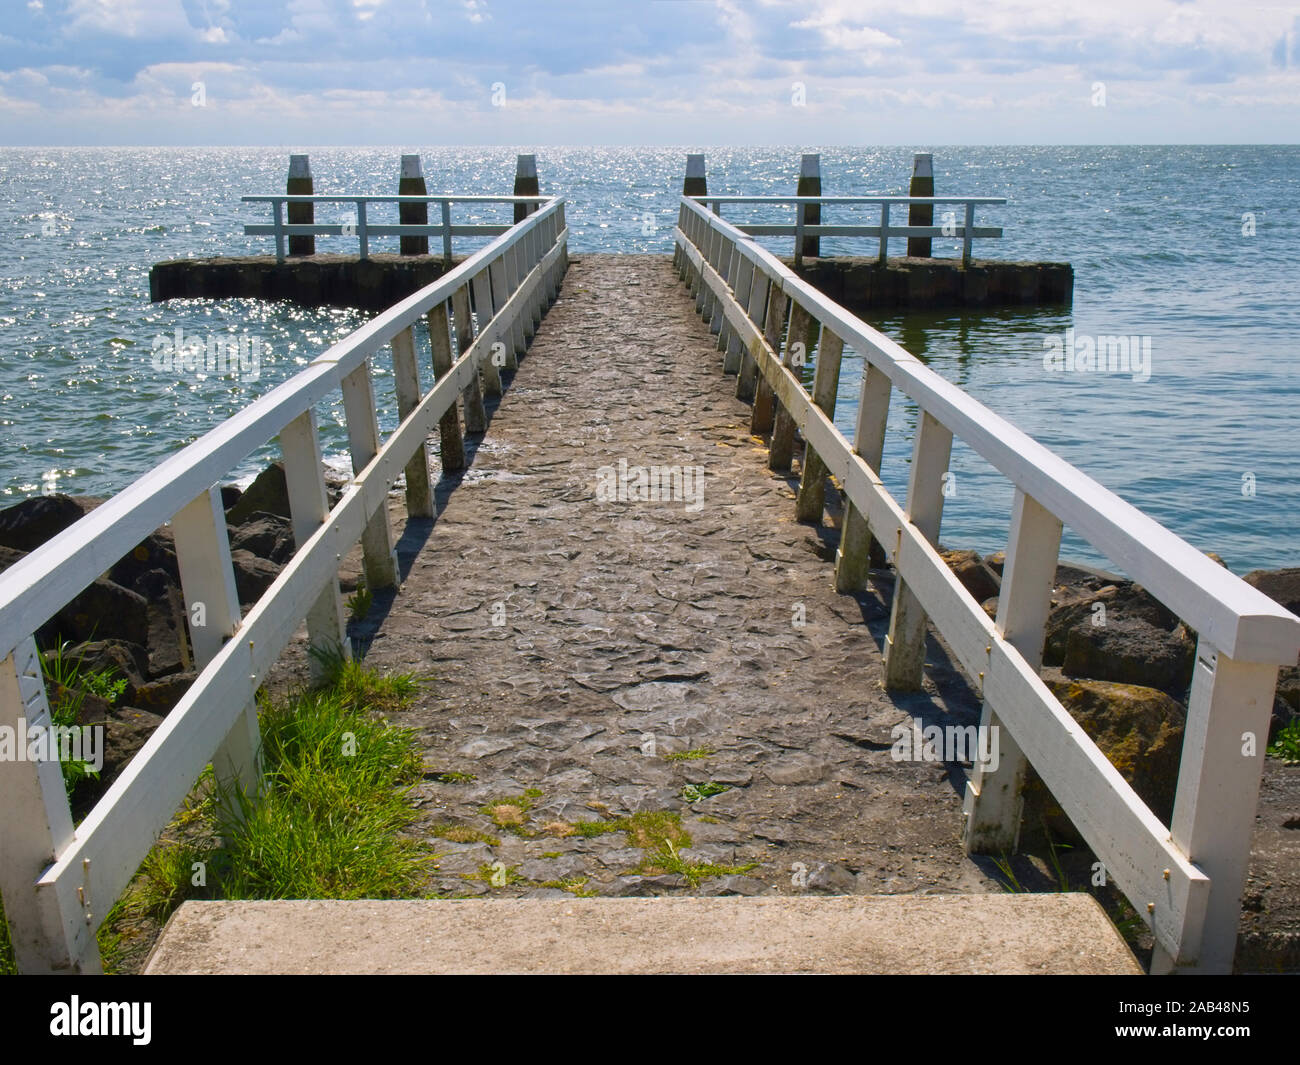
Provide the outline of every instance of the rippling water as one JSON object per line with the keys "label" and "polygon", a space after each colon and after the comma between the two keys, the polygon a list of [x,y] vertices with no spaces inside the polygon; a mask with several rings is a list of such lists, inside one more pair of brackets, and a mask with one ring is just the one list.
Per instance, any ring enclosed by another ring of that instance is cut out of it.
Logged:
{"label": "rippling water", "polygon": [[[1294,533],[1300,512],[1295,417],[1300,386],[1300,147],[1020,147],[935,149],[938,194],[1006,195],[1010,204],[979,214],[979,221],[1005,226],[1005,238],[982,244],[990,258],[1072,261],[1076,278],[1073,310],[886,314],[871,320],[940,373],[1197,546],[1220,552],[1235,571],[1296,563]],[[282,191],[288,158],[279,149],[37,149],[0,149],[0,191],[9,221],[9,253],[0,264],[0,450],[0,502],[50,490],[103,495],[116,491],[289,375],[363,320],[362,313],[236,300],[148,303],[148,270],[155,261],[184,256],[267,252],[270,239],[242,237],[243,223],[265,220],[266,208],[239,203],[242,193]],[[573,251],[669,252],[685,149],[553,148],[538,151],[543,191],[567,196]],[[945,503],[945,541],[990,550],[1004,546],[1012,489],[960,443],[954,449],[955,494]],[[188,333],[257,336],[264,345],[258,381],[161,375],[150,363],[156,337]],[[1152,342],[1152,377],[1043,372],[1044,339],[1073,328],[1078,335],[1146,335]],[[795,149],[728,148],[708,151],[710,192],[741,194],[790,194],[799,155]],[[826,194],[904,193],[912,149],[822,149]],[[430,191],[509,192],[514,148],[421,150]],[[318,149],[310,152],[318,192],[395,192],[399,149]],[[916,409],[897,400],[882,476],[899,493],[904,489]],[[851,434],[862,361],[845,359],[837,423]],[[320,412],[326,450],[340,455],[347,444],[338,407],[328,404]],[[507,207],[457,212],[456,219],[499,220]],[[861,243],[825,240],[824,253],[865,252]],[[343,205],[318,210],[318,219],[347,221]],[[1067,537],[1066,554],[1093,558],[1080,541]],[[1242,235],[1245,213],[1255,216],[1255,236]],[[251,456],[242,473],[254,471],[270,452]],[[766,243],[785,255],[790,240]]]}

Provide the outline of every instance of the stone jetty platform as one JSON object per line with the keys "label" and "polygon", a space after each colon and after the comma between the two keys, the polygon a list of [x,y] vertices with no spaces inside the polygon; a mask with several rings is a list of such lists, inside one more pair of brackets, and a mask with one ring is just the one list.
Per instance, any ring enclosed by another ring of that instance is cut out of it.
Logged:
{"label": "stone jetty platform", "polygon": [[[734,398],[734,378],[723,379],[715,339],[693,311],[667,257],[586,255],[572,261],[561,293],[491,420],[468,472],[455,485],[443,478],[435,523],[397,545],[406,583],[368,629],[367,663],[385,670],[425,669],[434,676],[421,705],[402,720],[421,729],[433,771],[420,796],[429,831],[499,840],[443,841],[437,889],[453,894],[559,895],[558,882],[608,895],[698,893],[999,891],[990,869],[964,856],[960,836],[964,768],[891,759],[891,728],[917,714],[927,723],[978,724],[979,702],[933,643],[924,693],[892,698],[880,688],[880,646],[888,626],[888,583],[854,597],[835,593],[831,573],[838,530],[795,522],[796,476],[769,472],[763,441],[749,435],[749,406]],[[660,812],[680,817],[682,858],[732,871],[701,879],[643,868],[646,853],[622,832],[583,836],[580,824]],[[598,478],[624,461],[631,467],[691,467],[703,472],[699,501],[597,501]],[[498,861],[510,871],[509,885],[463,878]]]}

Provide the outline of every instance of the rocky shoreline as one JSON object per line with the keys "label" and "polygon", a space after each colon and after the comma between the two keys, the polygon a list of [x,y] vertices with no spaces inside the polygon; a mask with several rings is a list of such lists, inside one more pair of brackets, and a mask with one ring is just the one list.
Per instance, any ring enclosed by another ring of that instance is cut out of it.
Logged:
{"label": "rocky shoreline", "polygon": [[[1167,823],[1171,814],[1196,645],[1195,633],[1141,587],[1128,580],[1082,565],[1060,564],[1046,632],[1042,673],[1046,683],[1157,815]],[[186,692],[196,674],[186,632],[184,606],[171,530],[165,527],[154,532],[37,631],[37,642],[46,653],[65,643],[64,658],[85,670],[109,671],[126,683],[115,704],[89,693],[82,704],[81,723],[105,725],[105,764],[98,780],[85,781],[74,796],[74,814],[87,811]],[[263,594],[295,551],[282,466],[273,463],[245,489],[222,487],[238,594],[245,610]],[[0,512],[0,571],[71,525],[102,501],[94,498],[54,495],[29,498]],[[970,550],[943,550],[945,561],[990,616],[995,616],[1004,560],[1002,551],[986,556]],[[1244,579],[1291,611],[1300,614],[1300,567],[1249,572]],[[1025,821],[1048,825],[1057,839],[1078,837],[1031,770]],[[1268,741],[1300,712],[1300,667],[1281,669]],[[344,481],[337,472],[327,471],[332,506]],[[341,576],[345,593],[355,589],[355,576]]]}

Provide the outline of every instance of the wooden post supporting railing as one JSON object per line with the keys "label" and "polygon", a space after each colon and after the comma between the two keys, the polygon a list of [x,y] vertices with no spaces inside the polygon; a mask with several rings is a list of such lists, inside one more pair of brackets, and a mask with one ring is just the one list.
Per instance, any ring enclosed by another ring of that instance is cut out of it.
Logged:
{"label": "wooden post supporting railing", "polygon": [[[427,189],[419,154],[401,156],[398,195],[427,195]],[[398,203],[399,224],[428,225],[428,203]],[[401,255],[420,255],[429,253],[428,236],[401,236],[398,241]]]}
{"label": "wooden post supporting railing", "polygon": [[[178,511],[172,520],[175,547],[196,665],[201,671],[239,628],[241,613],[230,550],[230,541],[219,489],[213,486]],[[256,796],[261,784],[260,739],[256,702],[249,702],[213,758],[213,769],[219,782],[238,787],[245,795]]]}
{"label": "wooden post supporting railing", "polygon": [[[932,545],[937,543],[944,499],[942,478],[949,468],[953,432],[924,410],[917,427],[906,505],[906,515]],[[927,617],[920,603],[899,574],[900,567],[895,557],[896,578],[891,611],[891,619],[884,655],[884,681],[886,689],[901,691],[920,691],[924,666]]]}
{"label": "wooden post supporting railing", "polygon": [[[6,763],[0,773],[0,809],[5,812],[0,832],[0,888],[18,972],[25,973],[100,973],[99,953],[87,914],[66,906],[52,893],[32,890],[40,875],[73,840],[74,830],[59,761],[21,759]],[[36,641],[29,637],[0,662],[0,726],[18,735],[52,723]],[[105,912],[112,901],[104,901]]]}
{"label": "wooden post supporting railing", "polygon": [[[309,409],[285,425],[279,435],[295,547],[300,550],[329,518],[329,502],[315,409]],[[327,583],[308,611],[306,619],[309,646],[315,653],[310,656],[309,668],[312,681],[318,683],[326,678],[326,657],[337,654],[346,660],[351,658],[351,646],[347,636],[344,606],[337,577]]]}
{"label": "wooden post supporting railing", "polygon": [[[803,235],[803,227],[819,225],[821,221],[820,204],[798,204],[796,208],[797,220],[797,231],[794,256],[796,264],[800,264],[805,256],[816,257],[820,256],[820,237]],[[822,192],[819,153],[802,154],[800,171],[796,191],[797,196],[820,196]]]}
{"label": "wooden post supporting railing", "polygon": [[[757,275],[758,283],[751,288],[750,317],[755,323],[763,325],[764,338],[773,350],[779,351],[790,299],[762,273]],[[756,359],[746,350],[746,357],[752,367],[748,392],[754,397],[751,415],[751,434],[761,436],[773,429],[775,400],[770,382],[758,371]],[[766,303],[766,319],[763,318],[763,308]],[[743,369],[738,381],[745,377]]]}
{"label": "wooden post supporting railing", "polygon": [[[535,154],[519,154],[517,158],[516,172],[513,189],[513,196],[539,196],[539,181]],[[538,209],[537,204],[514,204],[513,220],[516,224]]]}
{"label": "wooden post supporting railing", "polygon": [[[811,354],[816,340],[818,324],[801,304],[793,302],[790,310],[788,330],[782,356],[782,365],[798,374],[798,367],[803,365]],[[769,468],[777,472],[788,472],[792,463],[794,437],[796,426],[792,417],[785,407],[773,398],[774,418],[769,450]],[[802,344],[801,361],[797,361],[799,349]]]}
{"label": "wooden post supporting railing", "polygon": [[[1006,560],[998,601],[997,629],[1035,671],[1041,666],[1046,625],[1058,561],[1062,522],[1018,488],[1015,495]],[[998,737],[999,760],[994,768],[976,761],[964,798],[964,840],[967,853],[1013,853],[1017,848],[1021,821],[1022,789],[1029,764],[1009,731],[1004,728],[987,700],[982,703],[981,726]]]}
{"label": "wooden post supporting railing", "polygon": [[[458,357],[466,352],[473,341],[473,328],[470,319],[469,286],[462,286],[453,293],[452,306]],[[465,429],[467,433],[482,434],[486,429],[486,417],[479,374],[476,370],[471,376],[470,382],[462,392],[465,411]]]}
{"label": "wooden post supporting railing", "polygon": [[[413,327],[408,327],[392,337],[391,345],[393,357],[395,387],[399,420],[403,420],[419,406],[421,394]],[[434,518],[427,445],[422,442],[405,466],[407,512],[410,517]]]}
{"label": "wooden post supporting railing", "polygon": [[[865,366],[855,428],[854,451],[861,456],[874,473],[879,476],[887,425],[892,386],[887,374],[878,367],[869,363]],[[851,501],[846,501],[835,570],[835,587],[838,592],[847,593],[864,588],[870,568],[872,540],[866,518]]]}
{"label": "wooden post supporting railing", "polygon": [[[838,381],[842,359],[843,341],[829,328],[823,325],[817,350],[812,396],[814,402],[833,422],[838,388]],[[825,498],[826,466],[809,442],[805,446],[797,504],[797,520],[820,524],[824,510]]]}
{"label": "wooden post supporting railing", "polygon": [[[477,333],[481,336],[494,314],[490,275],[489,269],[485,269],[473,277],[471,284],[471,291],[477,323]],[[483,361],[482,366],[485,394],[500,397],[504,393],[500,371],[501,369],[495,354],[490,352],[488,357]]]}
{"label": "wooden post supporting railing", "polygon": [[[1261,777],[1278,671],[1276,664],[1232,660],[1203,638],[1198,643],[1186,718],[1178,783],[1170,829],[1174,844],[1211,879],[1204,930],[1194,970],[1215,973],[1231,972],[1250,855],[1249,842],[1256,818]],[[1181,961],[1157,944],[1152,962],[1152,973],[1174,972]]]}
{"label": "wooden post supporting railing", "polygon": [[[754,270],[754,275],[749,282],[749,306],[744,309],[750,321],[762,329],[767,306],[767,294],[773,284],[760,270]],[[754,399],[758,383],[758,362],[748,347],[741,346],[740,368],[736,374],[736,399]],[[753,433],[755,423],[751,416],[750,428]]]}
{"label": "wooden post supporting railing", "polygon": [[[449,372],[454,361],[451,341],[450,324],[446,302],[435,304],[427,313],[426,318],[430,340],[433,375],[436,382]],[[440,420],[441,461],[444,472],[456,472],[466,468],[466,458],[458,404],[452,404]]]}
{"label": "wooden post supporting railing", "polygon": [[[753,264],[747,257],[741,257],[734,278],[734,297],[741,306],[748,306],[755,269]],[[739,374],[745,350],[745,341],[737,334],[732,332],[728,339],[724,355],[723,368],[724,374]]]}
{"label": "wooden post supporting railing", "polygon": [[[359,474],[379,452],[380,440],[369,357],[342,380],[342,392],[354,474]],[[386,500],[382,500],[376,510],[369,517],[362,537],[364,573],[370,589],[395,588],[400,580],[391,527],[389,523]]]}
{"label": "wooden post supporting railing", "polygon": [[[314,189],[308,154],[290,155],[289,168],[285,192],[289,195],[313,195]],[[314,223],[314,204],[310,202],[292,202],[287,204],[287,221],[289,225],[303,224],[310,225]],[[293,256],[313,255],[315,251],[315,237],[310,235],[302,236],[291,235],[288,239],[288,255]],[[282,249],[277,246],[277,254]]]}

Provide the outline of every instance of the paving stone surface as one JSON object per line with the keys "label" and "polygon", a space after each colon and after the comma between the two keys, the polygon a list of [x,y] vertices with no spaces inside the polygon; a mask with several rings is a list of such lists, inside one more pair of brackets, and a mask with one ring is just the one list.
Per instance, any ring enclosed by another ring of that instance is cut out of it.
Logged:
{"label": "paving stone surface", "polygon": [[[964,858],[959,838],[965,767],[891,759],[891,728],[917,714],[923,723],[974,724],[979,701],[933,642],[925,692],[893,699],[882,690],[880,645],[888,626],[888,576],[857,596],[837,595],[832,584],[836,516],[817,527],[794,520],[796,476],[769,472],[765,443],[749,434],[749,405],[736,399],[715,344],[666,256],[591,256],[574,258],[561,291],[475,448],[472,466],[461,478],[439,482],[437,520],[405,525],[398,553],[408,573],[400,595],[382,602],[365,627],[368,662],[383,670],[422,670],[434,678],[402,722],[420,729],[430,773],[416,795],[442,857],[433,888],[449,895],[517,896],[566,889],[612,895],[814,893],[939,893],[998,890],[983,866]],[[667,500],[600,498],[623,461],[630,467],[689,468]],[[649,857],[661,845],[598,826],[662,812],[677,815],[684,834],[670,833],[680,864],[669,868]]]}

